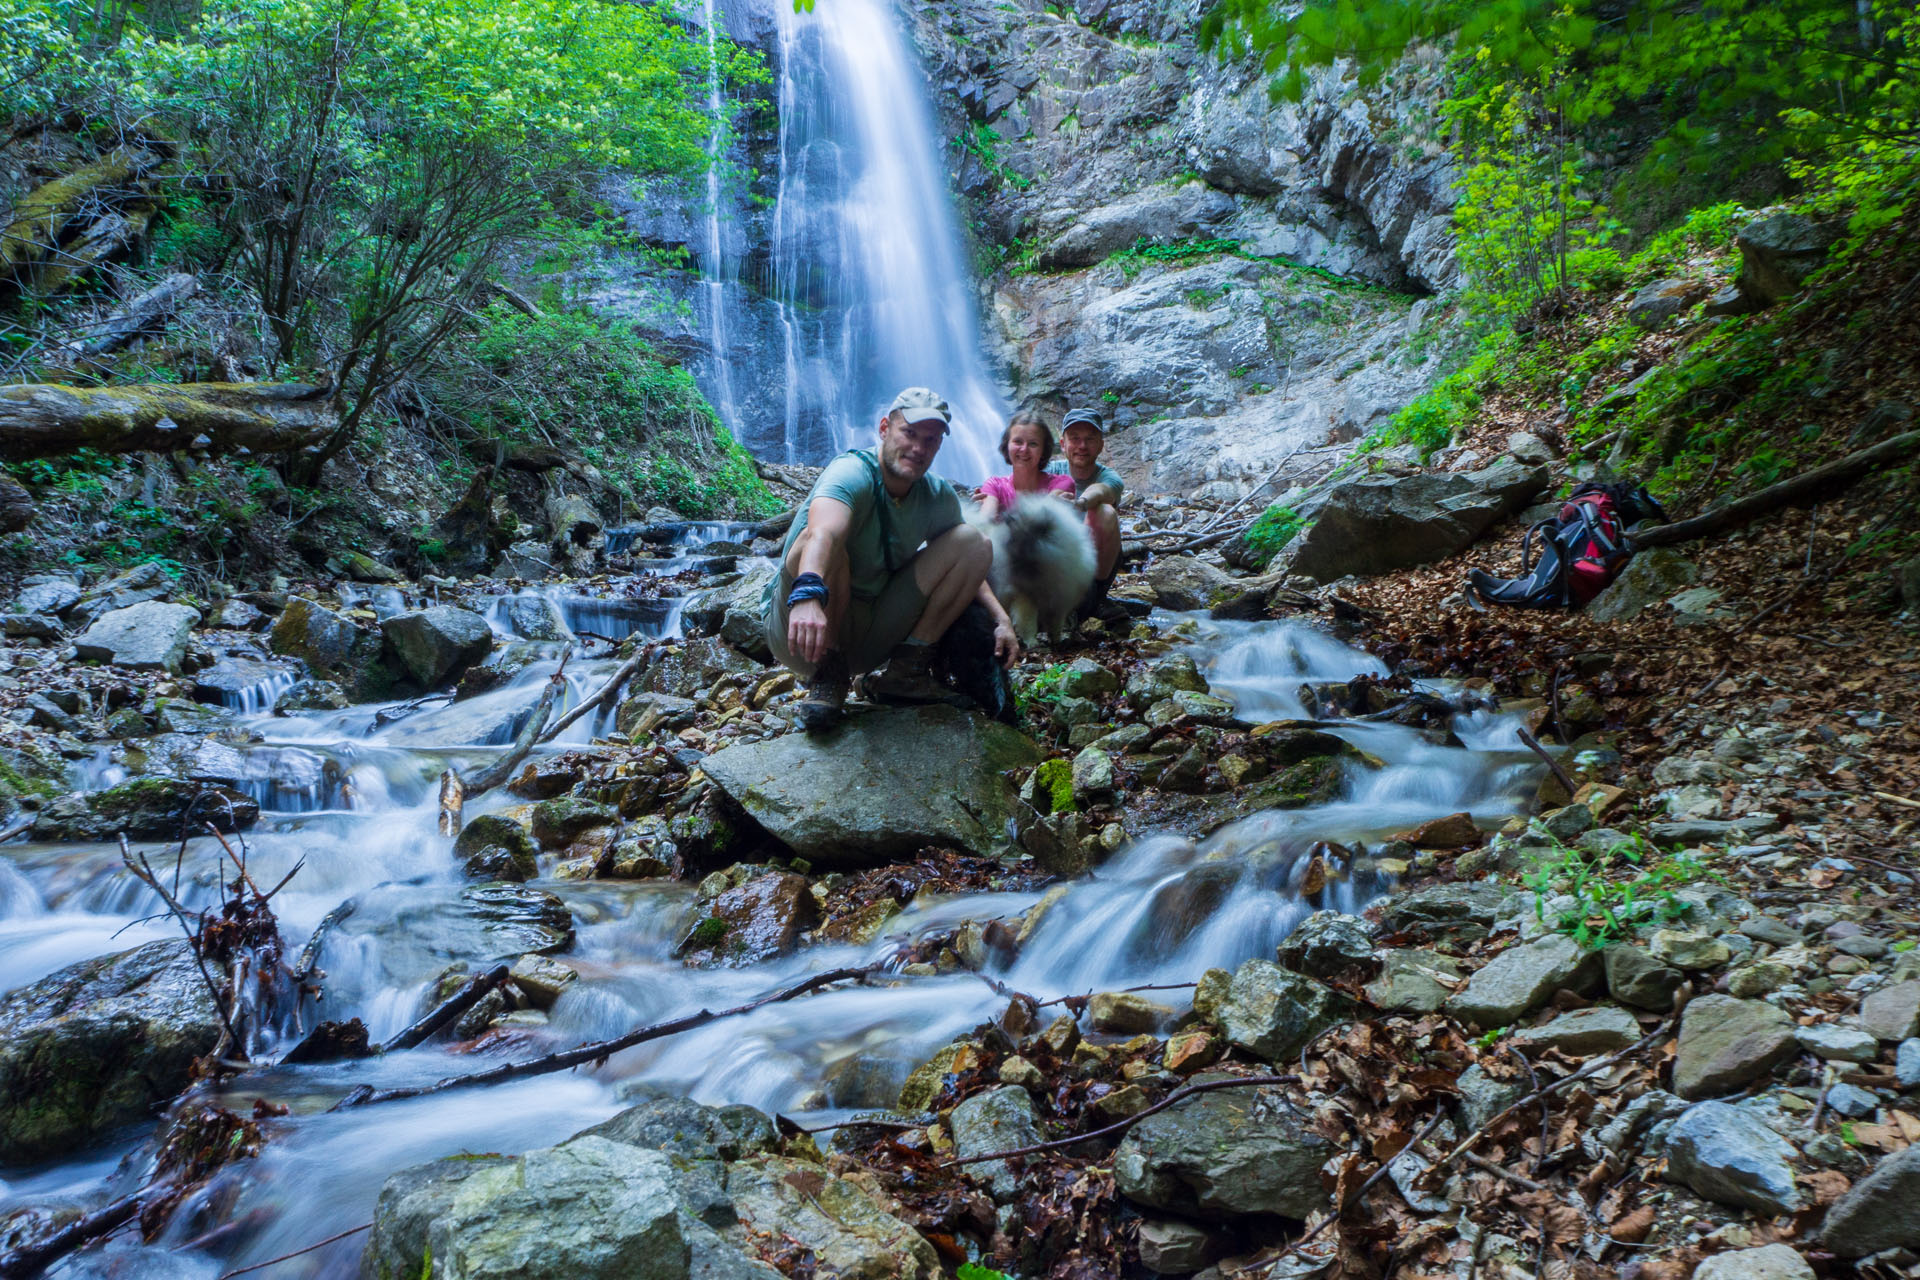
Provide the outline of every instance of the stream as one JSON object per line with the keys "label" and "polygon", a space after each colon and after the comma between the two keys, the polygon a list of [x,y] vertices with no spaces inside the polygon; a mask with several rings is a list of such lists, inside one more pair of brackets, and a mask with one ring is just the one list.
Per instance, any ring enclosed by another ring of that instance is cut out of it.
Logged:
{"label": "stream", "polygon": [[[418,1084],[604,1037],[677,1015],[739,1004],[824,970],[888,960],[906,939],[1028,911],[1045,891],[918,896],[870,947],[812,944],[777,960],[739,969],[687,969],[673,957],[696,887],[665,881],[540,880],[525,887],[557,896],[572,914],[576,938],[561,956],[581,977],[506,1050],[460,1056],[440,1042],[377,1059],[258,1069],[230,1082],[218,1101],[245,1115],[258,1097],[289,1106],[258,1159],[229,1166],[183,1206],[162,1241],[142,1247],[134,1233],[70,1260],[53,1274],[206,1279],[368,1222],[381,1184],[392,1172],[452,1153],[515,1152],[560,1141],[653,1089],[709,1103],[739,1102],[821,1124],[886,1097],[939,1046],[1000,1012],[1007,1002],[971,973],[893,979],[813,995],[628,1050],[601,1067],[330,1114],[326,1109],[354,1086]],[[251,876],[265,886],[305,863],[274,903],[289,958],[341,902],[355,907],[323,942],[324,1001],[302,1003],[303,1024],[360,1017],[378,1044],[422,1013],[435,979],[457,960],[479,969],[521,953],[538,922],[479,919],[463,895],[470,887],[436,829],[439,773],[496,755],[553,671],[563,642],[514,638],[508,596],[492,613],[502,636],[538,655],[502,688],[455,704],[428,704],[394,718],[398,703],[276,717],[260,708],[273,694],[239,698],[236,712],[263,741],[245,752],[248,789],[264,812],[246,839]],[[1262,811],[1196,842],[1171,833],[1141,835],[1051,905],[1018,955],[994,976],[1041,999],[1143,984],[1192,982],[1204,970],[1263,956],[1312,909],[1361,910],[1390,885],[1362,868],[1307,899],[1294,886],[1316,841],[1360,845],[1463,808],[1486,824],[1512,814],[1539,770],[1516,738],[1517,718],[1478,710],[1455,717],[1451,746],[1427,732],[1383,723],[1327,722],[1385,767],[1354,773],[1342,798],[1313,809]],[[124,872],[114,845],[10,845],[0,855],[0,989],[11,990],[72,962],[178,934],[150,892]],[[1295,693],[1302,683],[1386,674],[1380,662],[1299,624],[1197,621],[1189,649],[1209,681],[1247,723],[1308,718]],[[151,1166],[151,1127],[145,1125],[57,1164],[0,1171],[0,1213],[23,1204],[97,1204],[138,1187]],[[557,585],[546,591],[571,629],[606,636],[678,634],[679,602],[585,595]],[[193,908],[218,902],[221,853],[211,840],[194,840],[186,852],[180,897]],[[273,1276],[354,1276],[364,1237],[355,1236],[274,1269]],[[617,660],[575,657],[567,667],[569,705],[601,685]],[[553,749],[584,743],[611,727],[607,711],[575,723]],[[76,766],[74,785],[91,789],[119,780],[106,757]],[[299,1037],[285,1024],[249,1051],[269,1062]],[[518,803],[501,789],[469,804],[468,817]],[[181,1247],[221,1223],[239,1224],[211,1248]],[[174,847],[147,846],[155,865],[171,869]],[[655,571],[695,564],[692,545]],[[379,611],[404,604],[391,592],[366,602]],[[1154,997],[1179,1006],[1184,991]]]}

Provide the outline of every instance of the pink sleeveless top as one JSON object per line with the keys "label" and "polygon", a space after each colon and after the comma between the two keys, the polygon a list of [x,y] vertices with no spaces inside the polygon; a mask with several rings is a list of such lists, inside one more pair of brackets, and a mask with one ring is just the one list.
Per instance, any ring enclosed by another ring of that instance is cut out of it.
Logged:
{"label": "pink sleeveless top", "polygon": [[[980,486],[979,493],[982,498],[991,497],[997,502],[1002,513],[1010,510],[1022,493],[1015,489],[1011,475],[991,477]],[[1043,473],[1040,478],[1043,483],[1040,489],[1028,492],[1041,493],[1063,493],[1071,496],[1074,491],[1072,477],[1063,475],[1050,475]]]}

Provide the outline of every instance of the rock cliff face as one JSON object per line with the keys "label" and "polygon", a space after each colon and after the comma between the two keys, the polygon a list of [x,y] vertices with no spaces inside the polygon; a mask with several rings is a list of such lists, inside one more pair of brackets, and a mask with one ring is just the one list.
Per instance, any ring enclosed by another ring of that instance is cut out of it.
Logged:
{"label": "rock cliff face", "polygon": [[[1273,103],[1257,65],[1222,61],[1196,44],[1197,6],[1178,0],[1083,0],[1069,12],[1039,0],[903,0],[899,15],[919,53],[978,271],[984,345],[1010,402],[1099,404],[1119,430],[1109,448],[1124,472],[1155,489],[1189,490],[1213,481],[1241,491],[1290,454],[1353,440],[1429,386],[1447,327],[1430,296],[1454,284],[1449,160],[1423,134],[1440,68],[1438,56],[1411,59],[1394,77],[1364,94],[1338,69],[1319,73],[1301,103]],[[762,0],[744,0],[724,14],[729,31],[766,54],[777,80],[737,115],[724,256],[729,261],[728,380],[743,439],[764,454],[778,454],[784,366],[779,310],[771,301],[770,227],[780,189],[779,38]],[[649,290],[614,272],[588,290],[596,305],[644,318],[716,388],[719,370],[708,346],[696,273],[707,225],[701,198],[666,195],[628,211],[629,226],[650,244],[688,248],[696,271],[655,274]],[[1338,454],[1300,452],[1293,474]]]}

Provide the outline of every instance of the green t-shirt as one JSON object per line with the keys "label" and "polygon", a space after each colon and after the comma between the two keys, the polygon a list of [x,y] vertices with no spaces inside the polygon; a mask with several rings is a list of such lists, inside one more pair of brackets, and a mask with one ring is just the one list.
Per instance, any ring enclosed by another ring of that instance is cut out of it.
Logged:
{"label": "green t-shirt", "polygon": [[[850,588],[853,596],[867,601],[878,597],[890,577],[882,544],[881,522],[875,508],[876,497],[886,500],[894,570],[903,568],[923,544],[962,522],[959,496],[948,482],[932,475],[923,476],[900,500],[888,497],[862,458],[875,459],[871,449],[840,454],[825,468],[795,516],[781,551],[782,564],[805,526],[813,500],[824,497],[841,502],[851,510],[847,548],[850,564]],[[769,584],[765,599],[770,608],[778,577]]]}
{"label": "green t-shirt", "polygon": [[1114,491],[1116,505],[1123,496],[1125,489],[1124,482],[1117,473],[1103,464],[1095,462],[1095,474],[1092,479],[1083,483],[1077,478],[1073,478],[1068,461],[1063,458],[1048,463],[1047,472],[1052,475],[1066,475],[1074,479],[1076,498],[1091,484],[1099,483],[1110,486]]}

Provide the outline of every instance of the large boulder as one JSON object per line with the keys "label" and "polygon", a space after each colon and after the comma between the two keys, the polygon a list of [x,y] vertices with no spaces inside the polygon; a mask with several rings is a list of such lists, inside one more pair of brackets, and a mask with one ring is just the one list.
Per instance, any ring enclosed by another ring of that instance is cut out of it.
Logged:
{"label": "large boulder", "polygon": [[979,855],[993,855],[1005,845],[1005,824],[1016,796],[1005,772],[1038,761],[1039,749],[1021,733],[984,717],[945,706],[885,708],[852,717],[839,728],[822,736],[793,734],[727,748],[703,759],[700,767],[720,788],[777,839],[816,864],[876,863],[909,855],[930,844],[957,847]]}
{"label": "large boulder", "polygon": [[726,1188],[743,1227],[756,1236],[790,1240],[809,1251],[823,1275],[831,1274],[846,1280],[937,1280],[943,1273],[935,1248],[909,1226],[887,1212],[881,1203],[850,1180],[833,1177],[821,1165],[783,1157],[759,1156],[728,1166]]}
{"label": "large boulder", "polygon": [[519,882],[534,878],[538,873],[535,844],[525,829],[517,822],[498,814],[485,814],[469,820],[457,835],[451,854],[469,876]]}
{"label": "large boulder", "polygon": [[400,614],[382,620],[381,629],[387,645],[402,665],[425,688],[436,688],[490,654],[493,644],[492,631],[485,618],[473,612],[445,605],[437,605],[429,608]]}
{"label": "large boulder", "polygon": [[432,1280],[686,1280],[691,1274],[691,1252],[675,1190],[676,1172],[668,1155],[584,1134],[554,1147],[532,1151],[521,1157],[483,1156],[447,1159],[396,1174],[382,1188],[362,1265],[363,1276]]}
{"label": "large boulder", "polygon": [[176,673],[180,670],[192,630],[201,615],[190,606],[169,604],[152,600],[104,613],[74,641],[76,657],[133,669],[161,669]]}
{"label": "large boulder", "polygon": [[86,627],[103,614],[160,598],[172,590],[172,580],[160,564],[149,560],[89,589],[66,612],[67,622],[79,627]]}
{"label": "large boulder", "polygon": [[[1114,1157],[1114,1171],[1120,1192],[1137,1204],[1209,1220],[1225,1220],[1247,1215],[1276,1215],[1300,1220],[1329,1206],[1328,1196],[1318,1174],[1336,1148],[1269,1089],[1221,1089],[1193,1096],[1145,1119],[1129,1130]],[[1224,1077],[1202,1074],[1201,1082]]]}
{"label": "large boulder", "polygon": [[1762,1077],[1797,1052],[1793,1020],[1780,1008],[1759,1000],[1745,1000],[1711,993],[1689,1003],[1682,1018],[1673,1076],[1673,1092],[1686,1099],[1701,1099],[1733,1092]]}
{"label": "large boulder", "polygon": [[82,593],[77,584],[71,579],[48,575],[43,575],[27,581],[13,602],[13,613],[56,616],[80,601]]}
{"label": "large boulder", "polygon": [[1041,248],[1035,260],[1040,270],[1053,271],[1092,266],[1142,240],[1157,243],[1204,236],[1207,230],[1232,218],[1236,208],[1232,196],[1199,182],[1189,182],[1176,188],[1154,187],[1124,197],[1112,203],[1078,211],[1072,223]]}
{"label": "large boulder", "polygon": [[750,675],[759,673],[759,665],[721,640],[711,637],[692,637],[664,649],[635,677],[634,690],[686,698],[694,698],[709,691],[716,681],[727,675]]}
{"label": "large boulder", "polygon": [[1287,548],[1288,571],[1325,582],[1349,575],[1371,576],[1441,560],[1473,543],[1495,521],[1523,507],[1547,486],[1548,470],[1505,459],[1473,472],[1426,473],[1408,477],[1370,476],[1342,483],[1329,492],[1316,520]]}
{"label": "large boulder", "polygon": [[683,624],[719,638],[733,648],[765,664],[773,660],[765,635],[763,596],[766,585],[775,575],[777,566],[771,561],[755,561],[742,567],[741,572],[730,581],[696,592],[687,598],[682,611]]}
{"label": "large boulder", "polygon": [[1162,608],[1181,611],[1208,609],[1234,593],[1237,588],[1236,581],[1219,568],[1192,556],[1174,555],[1155,559],[1142,573],[1153,590],[1157,601]]}
{"label": "large boulder", "polygon": [[1691,561],[1671,549],[1652,548],[1635,554],[1612,583],[1590,601],[1585,610],[1588,616],[1602,622],[1627,621],[1682,590],[1697,579],[1698,571]]}
{"label": "large boulder", "polygon": [[[1043,1141],[1034,1107],[1026,1088],[1010,1084],[971,1096],[952,1109],[949,1119],[956,1156],[965,1158],[1035,1145]],[[1004,1160],[984,1161],[972,1167],[971,1175],[987,1182],[995,1199],[1006,1203],[1014,1198],[1021,1176]]]}
{"label": "large boulder", "polygon": [[1322,1031],[1356,1015],[1355,1003],[1317,982],[1260,959],[1247,960],[1234,972],[1226,999],[1217,1012],[1217,1019],[1230,1043],[1263,1060],[1278,1062],[1290,1059]]}
{"label": "large boulder", "polygon": [[381,649],[381,636],[304,597],[291,597],[274,624],[267,640],[273,652],[302,660],[319,679],[338,682],[354,695],[373,697],[384,691],[382,682],[374,671]]}
{"label": "large boulder", "polygon": [[1841,230],[1838,225],[1817,223],[1799,214],[1783,212],[1767,215],[1741,228],[1734,239],[1743,259],[1739,283],[1742,294],[1766,306],[1797,293],[1807,278],[1824,263]]}
{"label": "large boulder", "polygon": [[283,665],[247,658],[225,657],[195,675],[193,693],[196,700],[250,713],[269,709],[270,697],[279,693],[283,683],[287,681],[287,668]]}
{"label": "large boulder", "polygon": [[173,1097],[190,1083],[193,1060],[213,1050],[221,1031],[220,1016],[187,941],[167,940],[75,964],[0,998],[0,1165],[14,1165],[68,1154],[94,1136],[123,1125],[152,1120],[154,1105]]}
{"label": "large boulder", "polygon": [[1842,1257],[1854,1258],[1892,1248],[1920,1248],[1920,1146],[1911,1146],[1900,1152],[1883,1158],[1870,1175],[1858,1183],[1830,1209],[1820,1237],[1825,1246]]}
{"label": "large boulder", "polygon": [[[245,829],[257,822],[260,810],[255,799],[231,788],[173,777],[143,777],[94,793],[68,793],[43,808],[35,824],[36,837],[51,840],[106,840],[123,833],[133,839],[178,839],[189,818],[197,834],[206,822],[226,833]],[[210,748],[207,754],[233,755],[218,748]]]}
{"label": "large boulder", "polygon": [[1667,1177],[1716,1202],[1768,1214],[1790,1213],[1802,1206],[1790,1163],[1797,1154],[1793,1146],[1748,1110],[1725,1103],[1705,1102],[1691,1108],[1676,1120],[1666,1138]]}

